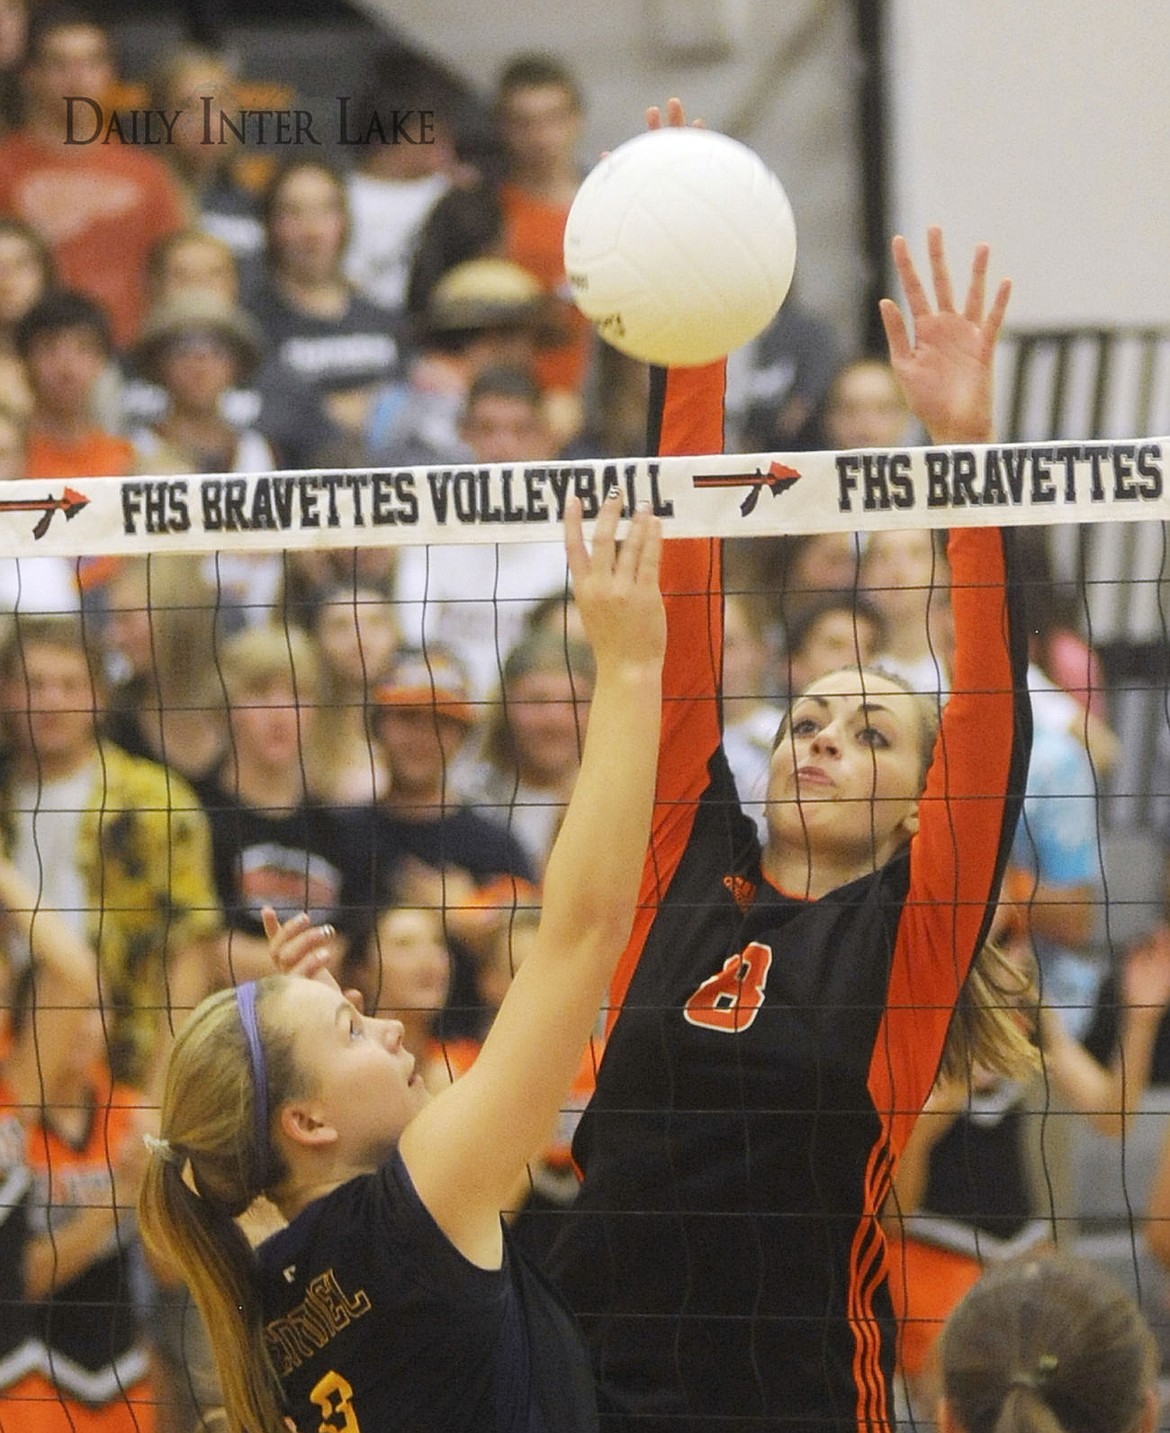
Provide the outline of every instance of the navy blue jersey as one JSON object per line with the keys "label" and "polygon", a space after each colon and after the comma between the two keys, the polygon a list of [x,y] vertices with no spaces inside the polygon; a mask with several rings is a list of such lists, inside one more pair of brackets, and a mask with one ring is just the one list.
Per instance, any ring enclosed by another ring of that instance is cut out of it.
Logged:
{"label": "navy blue jersey", "polygon": [[489,1271],[471,1263],[451,1245],[423,1205],[398,1154],[378,1171],[349,1181],[311,1205],[257,1251],[267,1344],[284,1389],[289,1412],[299,1428],[361,1427],[362,1433],[583,1433],[596,1427],[596,1411],[587,1359],[575,1322],[560,1298],[506,1238],[503,1266]]}

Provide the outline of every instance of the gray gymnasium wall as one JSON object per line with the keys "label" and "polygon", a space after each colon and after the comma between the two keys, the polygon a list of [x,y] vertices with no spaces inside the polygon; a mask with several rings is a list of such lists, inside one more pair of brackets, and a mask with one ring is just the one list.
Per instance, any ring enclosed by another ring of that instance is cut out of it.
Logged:
{"label": "gray gymnasium wall", "polygon": [[994,242],[998,261],[1019,283],[1012,311],[1016,325],[1170,323],[1170,208],[1161,189],[1170,170],[1170,131],[1165,65],[1170,48],[1170,6],[1159,0],[925,0],[888,0],[892,216],[914,233],[937,218],[964,244],[984,237]]}
{"label": "gray gymnasium wall", "polygon": [[[1162,0],[978,0],[888,0],[887,88],[890,108],[890,221],[914,235],[935,219],[945,225],[958,250],[984,237],[993,243],[995,271],[1012,275],[1016,286],[998,377],[1001,433],[1019,441],[1170,435],[1170,212],[1161,189],[1170,168],[1170,110],[1164,70],[1170,47],[1170,7]],[[1170,765],[1165,686],[1168,663],[1167,531],[1163,523],[1054,528],[1050,545],[1059,574],[1083,582],[1084,619],[1095,643],[1111,651],[1115,718],[1123,738],[1121,760],[1108,813],[1120,825],[1151,817],[1149,807],[1170,802],[1151,782],[1164,786]]]}

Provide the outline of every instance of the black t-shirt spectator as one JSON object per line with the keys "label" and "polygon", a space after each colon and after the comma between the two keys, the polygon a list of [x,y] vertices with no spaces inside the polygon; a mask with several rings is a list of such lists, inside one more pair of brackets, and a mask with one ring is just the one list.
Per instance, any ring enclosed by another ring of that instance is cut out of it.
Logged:
{"label": "black t-shirt spectator", "polygon": [[[393,899],[396,876],[404,859],[412,858],[436,870],[455,868],[465,871],[478,886],[504,874],[533,882],[535,874],[521,845],[503,828],[467,806],[458,806],[430,820],[405,820],[377,807],[347,812],[344,816],[352,862],[345,902],[347,915],[353,916],[355,904],[362,909],[376,909]],[[452,958],[452,987],[442,1025],[444,1037],[480,1035],[486,1011],[476,985],[473,956],[457,939],[448,939]]]}
{"label": "black t-shirt spectator", "polygon": [[246,305],[262,327],[274,358],[286,369],[324,395],[328,395],[387,382],[400,375],[400,346],[386,312],[358,295],[351,295],[345,314],[337,318],[323,318],[297,310],[284,299],[272,283],[266,279],[251,295]]}
{"label": "black t-shirt spectator", "polygon": [[262,937],[261,909],[270,904],[284,920],[304,909],[315,923],[340,922],[348,861],[344,827],[331,809],[309,800],[294,808],[257,808],[243,803],[214,776],[196,783],[196,791],[206,811],[212,835],[214,878],[229,929]]}

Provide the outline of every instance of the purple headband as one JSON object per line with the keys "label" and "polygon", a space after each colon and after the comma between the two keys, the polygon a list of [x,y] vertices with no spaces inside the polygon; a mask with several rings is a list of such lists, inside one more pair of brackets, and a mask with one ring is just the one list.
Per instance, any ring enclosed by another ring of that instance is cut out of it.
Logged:
{"label": "purple headband", "polygon": [[257,985],[255,981],[248,981],[236,987],[236,998],[248,1052],[253,1098],[254,1141],[257,1153],[257,1170],[261,1191],[267,1185],[269,1166],[269,1127],[267,1071],[265,1057],[257,1023],[256,1006]]}

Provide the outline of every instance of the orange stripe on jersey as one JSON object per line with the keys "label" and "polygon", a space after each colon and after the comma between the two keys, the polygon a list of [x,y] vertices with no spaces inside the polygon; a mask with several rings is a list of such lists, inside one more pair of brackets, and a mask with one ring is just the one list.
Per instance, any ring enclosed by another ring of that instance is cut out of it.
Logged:
{"label": "orange stripe on jersey", "polygon": [[910,883],[894,946],[886,1005],[873,1051],[867,1086],[895,1153],[900,1152],[934,1081],[956,999],[988,926],[1014,826],[1009,809],[1023,792],[1026,730],[1017,728],[1019,715],[1013,689],[1026,683],[1021,631],[1008,631],[1004,542],[998,529],[952,531],[949,546],[955,631],[955,678],[919,807],[919,826],[910,846]]}
{"label": "orange stripe on jersey", "polygon": [[[650,842],[633,930],[612,982],[609,1024],[615,1019],[660,903],[686,848],[700,798],[707,784],[707,766],[721,739],[718,700],[722,647],[721,557],[719,544],[709,540],[672,540],[665,543],[660,572],[669,629],[663,676],[663,715],[655,807]],[[724,363],[699,368],[668,371],[658,429],[658,452],[663,455],[711,454],[722,451]]]}
{"label": "orange stripe on jersey", "polygon": [[881,1332],[874,1313],[873,1298],[886,1273],[886,1246],[878,1216],[890,1187],[890,1153],[882,1140],[870,1152],[865,1175],[865,1213],[858,1225],[851,1245],[847,1299],[847,1316],[855,1341],[853,1376],[857,1393],[856,1416],[858,1429],[868,1433],[890,1428],[886,1383],[881,1364]]}

